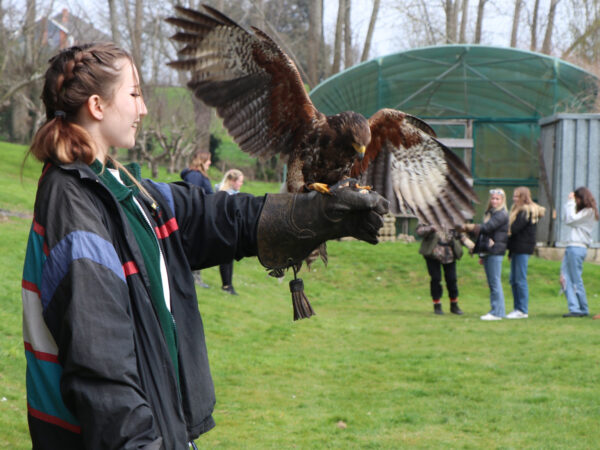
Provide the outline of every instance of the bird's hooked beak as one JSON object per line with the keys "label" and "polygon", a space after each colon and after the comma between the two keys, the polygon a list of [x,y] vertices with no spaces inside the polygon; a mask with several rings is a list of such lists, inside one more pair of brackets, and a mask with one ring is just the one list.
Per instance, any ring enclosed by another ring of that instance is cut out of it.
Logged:
{"label": "bird's hooked beak", "polygon": [[366,149],[366,146],[357,144],[358,143],[353,143],[352,145],[355,150],[357,154],[358,155],[356,155],[359,160],[362,160],[364,157]]}

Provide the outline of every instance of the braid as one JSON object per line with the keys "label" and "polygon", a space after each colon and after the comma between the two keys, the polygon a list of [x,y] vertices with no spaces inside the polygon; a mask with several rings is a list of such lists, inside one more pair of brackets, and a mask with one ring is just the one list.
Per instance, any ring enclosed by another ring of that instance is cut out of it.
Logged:
{"label": "braid", "polygon": [[42,94],[42,99],[46,109],[46,122],[36,133],[29,152],[42,161],[53,160],[63,163],[69,163],[79,160],[89,164],[96,158],[96,151],[94,143],[87,131],[74,122],[80,110],[87,102],[90,96],[96,94],[107,100],[113,99],[114,87],[119,75],[118,60],[131,58],[129,54],[111,43],[92,43],[65,49],[50,59]]}

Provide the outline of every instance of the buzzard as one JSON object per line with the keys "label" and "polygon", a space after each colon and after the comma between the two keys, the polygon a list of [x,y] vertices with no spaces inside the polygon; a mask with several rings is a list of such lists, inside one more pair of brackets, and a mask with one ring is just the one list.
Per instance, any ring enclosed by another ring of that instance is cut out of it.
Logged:
{"label": "buzzard", "polygon": [[350,111],[328,116],[318,111],[310,100],[295,64],[265,32],[253,27],[248,31],[220,12],[204,4],[202,12],[176,5],[178,16],[166,19],[179,30],[171,39],[184,44],[178,53],[179,59],[168,64],[175,69],[192,72],[188,86],[199,99],[216,109],[225,127],[243,151],[260,158],[269,158],[278,154],[287,161],[287,188],[289,192],[301,192],[309,189],[328,190],[327,185],[334,185],[350,176],[359,177],[380,153],[391,156],[390,170],[396,210],[414,212],[420,222],[447,228],[459,226],[473,216],[472,202],[477,200],[470,182],[470,173],[461,160],[436,139],[432,129],[420,119],[394,109],[382,109],[368,119],[358,113]]}

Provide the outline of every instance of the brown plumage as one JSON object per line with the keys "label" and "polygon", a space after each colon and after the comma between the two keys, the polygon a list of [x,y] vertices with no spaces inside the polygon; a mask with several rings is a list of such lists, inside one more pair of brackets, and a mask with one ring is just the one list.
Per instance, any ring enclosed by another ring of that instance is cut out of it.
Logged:
{"label": "brown plumage", "polygon": [[459,158],[434,138],[433,130],[421,120],[399,111],[388,109],[380,110],[368,120],[360,114],[352,111],[326,117],[314,107],[305,89],[296,66],[268,35],[255,28],[248,32],[216,9],[203,5],[205,13],[176,6],[179,16],[166,19],[179,30],[172,39],[185,44],[179,52],[179,59],[168,64],[174,68],[192,72],[188,86],[198,98],[216,109],[226,128],[242,150],[258,158],[267,158],[279,154],[288,163],[287,186],[288,192],[300,192],[317,182],[332,185],[351,175],[357,177],[366,171],[371,162],[386,156],[393,184],[391,191],[398,210],[415,212],[421,222],[447,227],[460,225],[474,213],[471,204],[477,198],[468,181],[470,173]]}

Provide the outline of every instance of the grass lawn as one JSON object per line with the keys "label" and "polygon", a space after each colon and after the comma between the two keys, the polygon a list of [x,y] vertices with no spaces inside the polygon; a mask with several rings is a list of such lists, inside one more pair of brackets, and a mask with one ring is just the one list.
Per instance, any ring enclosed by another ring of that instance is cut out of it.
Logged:
{"label": "grass lawn", "polygon": [[[301,273],[317,316],[293,323],[291,301],[287,285],[269,277],[254,257],[235,263],[234,280],[238,298],[220,292],[218,268],[203,270],[203,278],[212,288],[199,290],[199,307],[203,316],[217,396],[215,415],[217,427],[196,442],[204,448],[541,448],[596,448],[600,407],[597,401],[600,383],[598,355],[600,320],[562,318],[567,302],[558,293],[559,262],[530,259],[530,319],[517,321],[481,322],[478,317],[490,308],[484,273],[476,258],[465,256],[458,264],[460,300],[465,316],[434,316],[428,293],[428,280],[424,260],[417,254],[418,244],[384,243],[375,246],[353,241],[329,242],[330,265],[326,268],[318,261],[310,273]],[[0,448],[23,449],[31,447],[27,432],[24,378],[25,368],[21,330],[20,280],[29,220],[13,217],[1,221],[0,282]],[[6,177],[15,171],[0,148],[0,208],[29,211],[32,203],[27,185],[19,189]],[[584,277],[592,312],[600,312],[600,266],[585,264]],[[508,312],[512,309],[506,260],[502,271]],[[36,184],[26,173],[26,182]]]}

